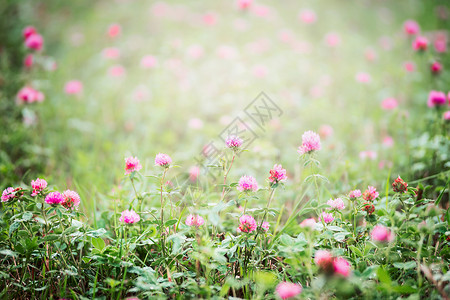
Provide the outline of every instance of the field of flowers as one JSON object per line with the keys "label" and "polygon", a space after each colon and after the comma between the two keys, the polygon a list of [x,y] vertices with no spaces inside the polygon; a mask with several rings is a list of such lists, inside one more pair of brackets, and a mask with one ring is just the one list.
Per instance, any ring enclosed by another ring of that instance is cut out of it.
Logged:
{"label": "field of flowers", "polygon": [[447,0],[274,1],[270,0],[196,1],[161,1],[117,0],[111,1],[5,0],[0,3],[0,233],[0,299],[450,299],[450,5]]}

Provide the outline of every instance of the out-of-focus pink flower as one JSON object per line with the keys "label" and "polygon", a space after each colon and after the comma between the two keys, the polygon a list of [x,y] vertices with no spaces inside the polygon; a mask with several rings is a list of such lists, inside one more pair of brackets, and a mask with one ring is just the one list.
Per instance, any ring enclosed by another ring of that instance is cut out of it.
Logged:
{"label": "out-of-focus pink flower", "polygon": [[358,82],[363,83],[369,83],[371,81],[371,77],[370,74],[364,72],[360,72],[356,74],[356,77],[355,77]]}
{"label": "out-of-focus pink flower", "polygon": [[360,190],[359,189],[355,189],[355,190],[350,191],[349,196],[350,200],[353,200],[358,198],[361,197],[362,194]]}
{"label": "out-of-focus pink flower", "polygon": [[111,48],[105,48],[102,52],[103,57],[107,59],[116,59],[120,57],[120,51],[119,49],[114,47],[109,47]]}
{"label": "out-of-focus pink flower", "polygon": [[270,224],[268,222],[264,221],[261,226],[265,233],[266,232],[269,230]]}
{"label": "out-of-focus pink flower", "polygon": [[242,10],[246,10],[247,9],[252,5],[253,1],[254,0],[237,0],[237,7]]}
{"label": "out-of-focus pink flower", "polygon": [[189,170],[189,179],[193,182],[195,182],[200,174],[200,167],[198,166],[192,166]]}
{"label": "out-of-focus pink flower", "polygon": [[198,118],[193,118],[188,121],[188,127],[194,129],[199,129],[203,128],[203,124],[204,125],[202,120]]}
{"label": "out-of-focus pink flower", "polygon": [[302,136],[302,145],[298,148],[298,153],[302,155],[308,153],[308,154],[321,149],[320,136],[316,133],[312,131],[306,131]]}
{"label": "out-of-focus pink flower", "polygon": [[232,135],[227,138],[225,144],[226,142],[227,147],[232,149],[235,150],[242,146],[243,142],[243,140],[237,136]]}
{"label": "out-of-focus pink flower", "polygon": [[322,212],[320,216],[319,215],[319,220],[322,221],[323,219],[323,222],[327,224],[333,222],[334,220],[334,218],[332,214],[330,213]]}
{"label": "out-of-focus pink flower", "polygon": [[299,15],[299,19],[304,23],[306,24],[310,24],[315,23],[317,18],[316,14],[313,10],[309,9],[305,9],[301,11]]}
{"label": "out-of-focus pink flower", "polygon": [[252,72],[255,77],[259,78],[263,78],[267,76],[268,72],[268,70],[266,66],[262,65],[257,65],[253,67]]}
{"label": "out-of-focus pink flower", "polygon": [[109,75],[113,77],[120,77],[124,75],[125,73],[125,69],[120,65],[117,65],[110,67],[108,71]]}
{"label": "out-of-focus pink flower", "polygon": [[398,105],[398,103],[396,99],[394,98],[387,98],[382,101],[381,106],[384,110],[390,110],[395,109]]}
{"label": "out-of-focus pink flower", "polygon": [[319,250],[315,252],[314,261],[316,265],[324,269],[328,269],[326,268],[332,263],[333,259],[332,255],[329,251],[325,250]]}
{"label": "out-of-focus pink flower", "polygon": [[247,215],[244,215],[239,218],[240,224],[238,228],[238,232],[242,232],[249,233],[255,230],[256,230],[257,226],[255,219],[251,216]]}
{"label": "out-of-focus pink flower", "polygon": [[204,24],[211,26],[216,25],[218,18],[216,14],[212,12],[208,12],[202,16],[202,20]]}
{"label": "out-of-focus pink flower", "polygon": [[26,55],[26,56],[24,60],[24,66],[29,69],[30,68],[31,68],[33,64],[34,58],[33,54],[30,54]]}
{"label": "out-of-focus pink flower", "polygon": [[58,192],[51,192],[46,196],[45,201],[48,204],[52,205],[59,204],[63,203],[65,199],[64,198],[62,194]]}
{"label": "out-of-focus pink flower", "polygon": [[432,63],[432,66],[431,64],[430,68],[433,74],[439,74],[442,70],[443,68],[441,63],[440,65],[440,63],[436,61],[437,62]]}
{"label": "out-of-focus pink flower", "polygon": [[361,151],[359,154],[360,159],[364,160],[365,159],[375,160],[377,157],[377,153],[374,151],[369,150],[367,151]]}
{"label": "out-of-focus pink flower", "polygon": [[367,190],[363,193],[363,199],[367,201],[372,201],[378,198],[379,194],[376,190],[376,188],[372,186],[368,186]]}
{"label": "out-of-focus pink flower", "polygon": [[61,204],[67,209],[74,209],[78,207],[80,203],[80,196],[74,191],[71,190],[67,190],[63,192],[64,202]]}
{"label": "out-of-focus pink flower", "polygon": [[157,61],[156,57],[155,57],[151,55],[147,55],[142,58],[140,63],[142,67],[147,69],[155,67],[157,65]]}
{"label": "out-of-focus pink flower", "polygon": [[81,93],[83,89],[83,85],[81,81],[75,80],[70,80],[72,81],[68,81],[65,85],[65,93],[68,94],[79,94]]}
{"label": "out-of-focus pink flower", "polygon": [[374,49],[370,48],[369,48],[367,49],[366,49],[365,53],[365,57],[369,62],[373,62],[374,61],[377,59],[377,55]]}
{"label": "out-of-focus pink flower", "polygon": [[131,210],[131,211],[127,209],[121,213],[121,218],[120,216],[119,221],[128,224],[132,224],[137,222],[140,221],[140,216],[133,210]]}
{"label": "out-of-focus pink flower", "polygon": [[308,227],[309,228],[314,229],[316,225],[316,222],[314,218],[309,218],[304,220],[300,223],[300,227],[304,228]]}
{"label": "out-of-focus pink flower", "polygon": [[382,225],[376,225],[373,229],[371,233],[371,237],[373,241],[378,242],[388,243],[393,241],[394,239],[394,235],[389,229]]}
{"label": "out-of-focus pink flower", "polygon": [[139,160],[137,157],[133,157],[131,156],[127,158],[125,158],[125,174],[127,175],[133,173],[131,172],[136,172],[142,169],[142,165],[141,165]]}
{"label": "out-of-focus pink flower", "polygon": [[121,31],[122,30],[120,25],[116,23],[112,24],[111,24],[108,29],[108,36],[112,38],[114,38],[120,35]]}
{"label": "out-of-focus pink flower", "polygon": [[44,190],[47,186],[48,185],[46,181],[43,179],[37,178],[36,180],[32,180],[31,183],[31,187],[32,185],[33,190],[31,194],[31,196],[35,196],[40,192]]}
{"label": "out-of-focus pink flower", "polygon": [[382,142],[385,147],[389,148],[393,146],[394,144],[394,139],[390,136],[386,136],[384,137]]}
{"label": "out-of-focus pink flower", "polygon": [[242,176],[239,181],[237,189],[242,192],[246,192],[251,191],[255,192],[258,190],[258,186],[257,182],[255,178],[251,176]]}
{"label": "out-of-focus pink flower", "polygon": [[422,36],[418,36],[412,43],[412,46],[415,51],[423,51],[427,50],[428,46],[428,40],[427,38]]}
{"label": "out-of-focus pink flower", "polygon": [[403,64],[406,71],[409,72],[414,72],[415,70],[415,64],[412,62],[406,62]]}
{"label": "out-of-focus pink flower", "polygon": [[201,216],[197,215],[190,214],[186,219],[185,224],[189,226],[193,226],[198,227],[204,224],[204,220]]}
{"label": "out-of-focus pink flower", "polygon": [[444,92],[436,91],[432,90],[429,94],[427,103],[428,107],[432,107],[445,105],[447,101],[447,98]]}
{"label": "out-of-focus pink flower", "polygon": [[329,209],[342,210],[345,208],[345,205],[342,199],[341,198],[337,198],[333,200],[333,199],[328,200],[327,203],[330,207]]}
{"label": "out-of-focus pink flower", "polygon": [[450,110],[445,112],[444,112],[443,116],[444,120],[449,121],[450,121]]}
{"label": "out-of-focus pink flower", "polygon": [[217,54],[220,58],[229,60],[237,57],[238,53],[235,47],[230,46],[226,45],[221,45],[217,50]]}
{"label": "out-of-focus pink flower", "polygon": [[252,13],[258,17],[267,18],[271,16],[271,10],[268,6],[260,4],[254,4],[256,5],[252,5]]}
{"label": "out-of-focus pink flower", "polygon": [[276,184],[287,179],[286,170],[282,168],[282,165],[279,165],[275,164],[273,168],[269,171],[270,175],[269,180],[271,184]]}
{"label": "out-of-focus pink flower", "polygon": [[42,36],[41,35],[37,33],[33,33],[26,38],[25,42],[25,46],[30,49],[37,50],[35,51],[39,51],[42,49],[44,41]]}
{"label": "out-of-focus pink flower", "polygon": [[294,283],[288,282],[281,282],[277,285],[276,290],[276,294],[282,299],[287,299],[295,297],[301,293],[302,291],[302,286],[303,285]]}
{"label": "out-of-focus pink flower", "polygon": [[339,35],[336,33],[328,33],[325,38],[325,40],[328,46],[331,47],[336,47],[340,44],[341,40]]}
{"label": "out-of-focus pink flower", "polygon": [[17,99],[19,103],[26,103],[41,102],[45,99],[43,93],[28,86],[25,86],[19,91],[17,95]]}
{"label": "out-of-focus pink flower", "polygon": [[440,34],[442,35],[438,35],[434,42],[434,45],[436,52],[441,53],[443,53],[447,51],[447,38],[445,34]]}
{"label": "out-of-focus pink flower", "polygon": [[12,200],[15,196],[15,189],[13,187],[9,187],[4,190],[3,190],[1,198],[1,202],[6,202]]}
{"label": "out-of-focus pink flower", "polygon": [[351,272],[350,263],[345,259],[341,257],[337,258],[335,258],[333,262],[333,266],[334,268],[335,274],[339,274],[345,277],[347,277],[349,276]]}
{"label": "out-of-focus pink flower", "polygon": [[37,29],[36,31],[35,27],[31,26],[28,26],[24,28],[23,32],[23,36],[25,40],[30,36],[37,33]]}
{"label": "out-of-focus pink flower", "polygon": [[168,168],[172,162],[172,160],[170,156],[166,154],[160,153],[155,156],[155,165],[156,165]]}
{"label": "out-of-focus pink flower", "polygon": [[325,125],[321,125],[319,129],[319,134],[321,138],[325,139],[329,137],[333,134],[334,131],[332,127],[329,125],[323,124]]}
{"label": "out-of-focus pink flower", "polygon": [[406,20],[404,24],[404,30],[407,35],[414,35],[418,34],[420,30],[420,26],[419,25],[416,21],[412,20]]}
{"label": "out-of-focus pink flower", "polygon": [[204,48],[200,45],[192,45],[187,48],[187,52],[188,56],[194,59],[197,59],[203,56],[204,54]]}

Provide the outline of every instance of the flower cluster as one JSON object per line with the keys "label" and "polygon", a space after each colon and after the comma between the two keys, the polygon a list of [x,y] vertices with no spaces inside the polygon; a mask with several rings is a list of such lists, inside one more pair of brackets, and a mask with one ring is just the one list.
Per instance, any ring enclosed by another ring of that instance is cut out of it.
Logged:
{"label": "flower cluster", "polygon": [[361,197],[362,194],[360,190],[359,189],[355,189],[355,190],[350,191],[349,196],[348,196],[350,200],[354,200],[360,197]]}
{"label": "flower cluster", "polygon": [[73,209],[78,207],[80,203],[80,196],[75,191],[67,190],[63,192],[64,201],[60,204],[67,209]]}
{"label": "flower cluster", "polygon": [[252,216],[248,215],[244,215],[239,218],[240,223],[237,230],[239,232],[251,233],[252,232],[257,229],[257,224],[255,220]]}
{"label": "flower cluster", "polygon": [[270,175],[269,180],[271,184],[271,185],[275,185],[287,179],[286,170],[281,167],[283,166],[275,164],[273,168],[269,171]]}
{"label": "flower cluster", "polygon": [[24,42],[26,47],[33,50],[39,51],[42,49],[44,40],[43,39],[43,38],[36,30],[33,26],[27,26],[23,31]]}
{"label": "flower cluster", "polygon": [[128,224],[133,224],[139,221],[140,220],[140,216],[133,210],[129,210],[127,209],[121,213],[121,218],[120,216],[119,221]]}
{"label": "flower cluster", "polygon": [[186,219],[185,224],[189,226],[193,226],[198,227],[204,224],[204,220],[201,216],[197,215],[190,214]]}
{"label": "flower cluster", "polygon": [[430,107],[441,106],[446,104],[447,100],[446,94],[444,92],[432,90],[429,93],[427,104],[429,108]]}
{"label": "flower cluster", "polygon": [[127,175],[133,173],[131,172],[136,172],[142,169],[142,165],[140,163],[139,159],[136,157],[127,157],[129,158],[125,158],[125,174]]}
{"label": "flower cluster", "polygon": [[19,91],[16,97],[19,104],[22,103],[27,103],[40,102],[44,101],[44,97],[45,98],[43,93],[29,86],[25,86],[20,90]]}
{"label": "flower cluster", "polygon": [[402,193],[406,193],[408,189],[408,185],[399,175],[398,178],[396,178],[392,184],[393,190],[395,192]]}
{"label": "flower cluster", "polygon": [[2,192],[1,201],[2,202],[7,202],[15,198],[15,192],[16,190],[12,187],[8,187]]}
{"label": "flower cluster", "polygon": [[362,196],[364,200],[368,201],[372,201],[376,199],[379,195],[379,194],[376,190],[376,188],[372,186],[368,186],[368,189],[364,192]]}
{"label": "flower cluster", "polygon": [[343,210],[345,207],[345,205],[342,199],[341,198],[337,198],[333,200],[333,199],[328,200],[327,203],[330,207],[329,209],[339,210]]}
{"label": "flower cluster", "polygon": [[32,185],[33,190],[31,194],[31,196],[35,196],[39,194],[38,193],[42,192],[47,186],[47,182],[43,179],[37,178],[36,180],[32,180],[31,183],[31,187]]}
{"label": "flower cluster", "polygon": [[392,242],[394,239],[394,235],[389,229],[382,225],[376,225],[373,229],[371,233],[371,237],[373,241],[377,242],[386,243]]}
{"label": "flower cluster", "polygon": [[226,140],[226,144],[228,148],[235,150],[242,146],[243,142],[243,140],[237,136],[229,136]]}
{"label": "flower cluster", "polygon": [[302,292],[302,285],[298,283],[294,283],[283,281],[285,282],[280,282],[277,286],[275,290],[277,295],[282,299],[287,299],[292,298],[298,295]]}
{"label": "flower cluster", "polygon": [[323,222],[327,224],[333,222],[334,220],[334,218],[332,214],[331,213],[323,212],[322,213],[319,217],[319,221]]}
{"label": "flower cluster", "polygon": [[257,182],[255,178],[251,176],[242,176],[239,181],[237,189],[242,192],[247,192],[251,191],[255,192],[258,190],[258,186]]}
{"label": "flower cluster", "polygon": [[155,160],[155,165],[160,166],[167,168],[169,167],[172,162],[172,160],[170,156],[166,154],[160,153],[156,155]]}
{"label": "flower cluster", "polygon": [[315,151],[317,151],[321,149],[320,136],[316,133],[312,131],[306,131],[302,136],[302,145],[299,147],[298,152],[300,155],[309,154]]}
{"label": "flower cluster", "polygon": [[60,193],[56,191],[57,192],[52,192],[48,194],[45,198],[45,202],[48,204],[53,205],[62,204],[65,200],[64,196]]}
{"label": "flower cluster", "polygon": [[319,267],[319,269],[328,275],[339,275],[347,277],[351,274],[351,269],[350,264],[345,258],[333,256],[329,251],[325,250],[318,250],[315,254],[314,260],[315,264]]}

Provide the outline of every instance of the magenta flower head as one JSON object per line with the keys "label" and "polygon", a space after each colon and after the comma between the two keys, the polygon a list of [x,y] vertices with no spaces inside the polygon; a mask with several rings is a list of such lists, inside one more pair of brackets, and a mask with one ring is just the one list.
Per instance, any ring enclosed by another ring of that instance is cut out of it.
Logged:
{"label": "magenta flower head", "polygon": [[258,190],[258,186],[257,182],[255,178],[251,176],[242,176],[239,181],[237,189],[243,192],[247,192],[251,191],[255,192]]}
{"label": "magenta flower head", "polygon": [[43,37],[39,34],[37,33],[33,33],[27,37],[25,41],[25,45],[27,48],[39,51],[41,50],[44,42]]}
{"label": "magenta flower head", "polygon": [[392,184],[392,185],[394,192],[402,193],[406,193],[408,189],[408,185],[399,175],[398,178],[396,178]]}
{"label": "magenta flower head", "polygon": [[121,213],[121,218],[120,216],[119,221],[128,224],[132,224],[137,222],[140,220],[140,216],[135,212],[132,209],[131,211],[127,209]]}
{"label": "magenta flower head", "polygon": [[447,98],[444,92],[436,91],[432,90],[429,94],[427,103],[428,107],[432,107],[445,105],[447,101]]}
{"label": "magenta flower head", "polygon": [[31,187],[32,185],[33,190],[31,194],[31,196],[35,196],[40,192],[44,190],[47,186],[47,182],[43,179],[37,178],[36,180],[32,180],[31,183]]}
{"label": "magenta flower head", "polygon": [[442,64],[438,63],[440,62],[435,61],[430,67],[431,70],[433,74],[439,74],[442,70],[443,69]]}
{"label": "magenta flower head", "polygon": [[15,189],[12,187],[8,187],[2,192],[1,201],[2,202],[7,202],[13,199],[14,199],[15,195]]}
{"label": "magenta flower head", "polygon": [[161,166],[167,168],[169,167],[172,162],[172,160],[169,155],[161,153],[160,153],[156,155],[155,160],[155,165]]}
{"label": "magenta flower head", "polygon": [[345,207],[345,205],[342,199],[341,198],[337,198],[333,200],[333,199],[328,200],[327,203],[330,207],[329,209],[339,210],[343,210]]}
{"label": "magenta flower head", "polygon": [[337,274],[345,277],[349,277],[351,270],[350,263],[344,258],[340,257],[334,259],[333,264],[335,274]]}
{"label": "magenta flower head", "polygon": [[80,196],[75,191],[67,190],[63,193],[64,200],[65,199],[61,206],[63,206],[67,209],[73,209],[78,207],[80,203]]}
{"label": "magenta flower head", "polygon": [[326,270],[332,262],[333,260],[332,254],[329,251],[325,250],[319,250],[315,252],[314,260],[315,264],[319,267]]}
{"label": "magenta flower head", "polygon": [[323,222],[327,224],[333,222],[334,220],[334,218],[332,214],[324,212],[321,212],[323,213],[319,216],[319,220],[322,221],[323,219]]}
{"label": "magenta flower head", "polygon": [[61,193],[57,192],[51,192],[46,196],[45,201],[47,204],[54,205],[60,204],[64,202],[65,201],[64,197]]}
{"label": "magenta flower head", "polygon": [[300,155],[309,154],[315,151],[317,151],[321,149],[320,136],[316,133],[312,131],[306,131],[302,136],[302,145],[299,147],[298,152]]}
{"label": "magenta flower head", "polygon": [[261,226],[261,227],[265,233],[266,232],[269,230],[270,224],[268,222],[264,221]]}
{"label": "magenta flower head", "polygon": [[313,218],[309,218],[304,220],[300,223],[300,227],[304,228],[308,228],[315,229],[316,223],[315,219]]}
{"label": "magenta flower head", "polygon": [[281,167],[283,166],[275,164],[273,168],[269,171],[270,175],[269,180],[271,184],[271,185],[275,185],[279,183],[280,182],[284,181],[287,179],[286,170]]}
{"label": "magenta flower head", "polygon": [[449,120],[450,122],[450,110],[445,112],[444,111],[443,118],[444,120],[448,122]]}
{"label": "magenta flower head", "polygon": [[36,34],[37,32],[35,28],[36,27],[30,26],[26,26],[28,27],[25,27],[22,33],[23,33],[24,40],[25,39],[26,39],[33,34]]}
{"label": "magenta flower head", "polygon": [[415,51],[423,51],[427,50],[428,46],[428,42],[427,38],[422,36],[418,36],[412,43],[412,46]]}
{"label": "magenta flower head", "polygon": [[139,160],[137,157],[133,157],[129,156],[131,157],[125,158],[125,175],[132,174],[130,173],[138,171],[142,169],[142,165],[141,165]]}
{"label": "magenta flower head", "polygon": [[204,220],[201,216],[197,215],[190,214],[186,219],[185,224],[189,226],[193,226],[198,227],[204,224]]}
{"label": "magenta flower head", "polygon": [[420,26],[419,25],[416,21],[412,20],[407,20],[404,24],[404,30],[407,35],[414,35],[418,34],[420,30]]}
{"label": "magenta flower head", "polygon": [[349,196],[348,196],[350,200],[354,200],[360,197],[361,197],[362,194],[360,190],[358,189],[350,191]]}
{"label": "magenta flower head", "polygon": [[255,219],[251,216],[247,215],[244,215],[240,217],[239,222],[240,220],[240,225],[239,225],[237,230],[238,232],[242,232],[249,233],[255,230],[256,230],[257,226]]}
{"label": "magenta flower head", "polygon": [[368,186],[368,188],[362,195],[364,200],[368,201],[372,201],[376,199],[379,195],[379,194],[376,190],[376,188],[372,186]]}
{"label": "magenta flower head", "polygon": [[277,285],[276,290],[276,294],[282,299],[287,299],[292,298],[298,295],[302,292],[302,286],[303,285],[294,283],[286,282],[281,282]]}
{"label": "magenta flower head", "polygon": [[373,241],[377,242],[386,243],[392,242],[394,239],[394,234],[387,228],[382,225],[376,225],[373,229],[371,233],[371,237]]}
{"label": "magenta flower head", "polygon": [[226,141],[226,143],[227,147],[236,151],[238,149],[242,146],[243,142],[243,140],[237,136],[229,136]]}

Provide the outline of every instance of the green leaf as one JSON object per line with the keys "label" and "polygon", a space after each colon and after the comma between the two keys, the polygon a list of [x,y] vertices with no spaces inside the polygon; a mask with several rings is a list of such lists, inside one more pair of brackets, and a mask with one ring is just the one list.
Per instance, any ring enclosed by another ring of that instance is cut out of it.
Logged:
{"label": "green leaf", "polygon": [[20,224],[20,222],[15,222],[11,224],[9,230],[9,235],[10,235],[19,228]]}
{"label": "green leaf", "polygon": [[410,261],[408,262],[402,263],[398,262],[393,264],[396,268],[408,270],[406,269],[412,269],[416,267],[417,265],[418,264],[414,261]]}
{"label": "green leaf", "polygon": [[103,250],[104,249],[106,245],[103,239],[99,237],[97,238],[92,238],[92,245],[96,248],[100,250]]}
{"label": "green leaf", "polygon": [[450,182],[450,177],[447,181],[446,185],[444,187],[440,193],[438,197],[435,202],[436,207],[440,202],[444,194],[444,193]]}
{"label": "green leaf", "polygon": [[352,251],[353,252],[357,255],[361,257],[363,257],[363,253],[358,248],[354,246],[349,246],[349,247]]}
{"label": "green leaf", "polygon": [[417,289],[414,288],[408,285],[403,285],[399,286],[396,286],[392,287],[392,290],[401,294],[411,294],[417,292]]}
{"label": "green leaf", "polygon": [[18,253],[15,252],[8,249],[2,249],[4,250],[0,250],[0,254],[7,255],[5,256],[10,256],[17,257]]}
{"label": "green leaf", "polygon": [[24,221],[28,221],[33,217],[33,213],[28,211],[24,213],[22,217]]}
{"label": "green leaf", "polygon": [[384,283],[388,285],[391,285],[391,279],[387,271],[385,270],[380,266],[377,271],[377,276],[380,281],[380,282]]}
{"label": "green leaf", "polygon": [[57,240],[61,237],[59,235],[55,234],[50,234],[46,235],[43,239],[40,240],[43,241],[52,241]]}
{"label": "green leaf", "polygon": [[177,223],[179,221],[175,219],[171,219],[173,220],[169,220],[165,222],[165,226],[168,227],[173,225]]}

